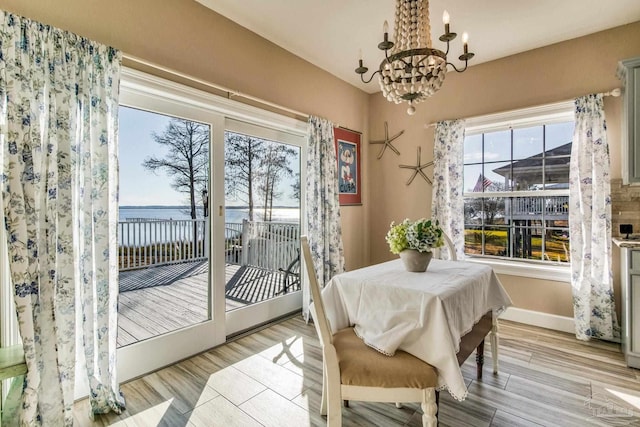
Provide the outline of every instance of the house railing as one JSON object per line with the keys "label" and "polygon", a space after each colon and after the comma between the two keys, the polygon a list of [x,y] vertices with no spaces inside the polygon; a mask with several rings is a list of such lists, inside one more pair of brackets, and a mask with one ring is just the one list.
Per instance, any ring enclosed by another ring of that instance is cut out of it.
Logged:
{"label": "house railing", "polygon": [[[118,264],[120,271],[192,261],[208,260],[209,251],[208,244],[205,240],[209,233],[209,223],[208,218],[201,219],[171,220],[137,218],[118,222],[119,255]],[[226,264],[246,265],[275,271],[287,269],[298,257],[300,228],[298,223],[266,222],[253,222],[245,220],[241,223],[225,223],[225,260]]]}
{"label": "house railing", "polygon": [[553,196],[551,197],[514,197],[511,204],[512,214],[517,215],[529,214],[530,215],[538,215],[545,214],[545,216],[564,216],[568,215],[569,207],[569,196]]}

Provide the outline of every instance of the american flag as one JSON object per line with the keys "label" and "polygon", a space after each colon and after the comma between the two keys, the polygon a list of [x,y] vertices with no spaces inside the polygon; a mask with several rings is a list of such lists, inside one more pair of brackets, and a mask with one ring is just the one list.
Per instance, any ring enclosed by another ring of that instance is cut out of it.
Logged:
{"label": "american flag", "polygon": [[485,177],[484,177],[482,173],[480,173],[476,184],[473,190],[473,192],[481,192],[492,184],[493,184],[492,181]]}

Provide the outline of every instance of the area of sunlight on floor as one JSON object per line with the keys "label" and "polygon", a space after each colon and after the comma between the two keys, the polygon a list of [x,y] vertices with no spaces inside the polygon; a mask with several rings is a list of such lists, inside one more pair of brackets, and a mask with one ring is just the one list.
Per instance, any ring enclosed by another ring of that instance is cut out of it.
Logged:
{"label": "area of sunlight on floor", "polygon": [[[206,385],[220,395],[202,405],[198,404],[188,416],[188,420],[197,426],[204,426],[211,422],[212,416],[224,417],[234,412],[234,420],[228,420],[235,425],[252,425],[257,421],[263,425],[294,426],[311,425],[309,399],[305,393],[303,365],[304,361],[304,337],[293,336],[258,353],[233,364],[210,375]],[[282,367],[294,375],[283,375]],[[237,408],[228,408],[232,402]],[[277,408],[282,413],[278,413],[273,408]]]}
{"label": "area of sunlight on floor", "polygon": [[640,409],[640,395],[632,395],[627,392],[624,392],[607,388],[606,391],[611,394],[620,399],[628,403],[636,408]]}
{"label": "area of sunlight on floor", "polygon": [[[305,337],[297,335],[292,335],[276,344],[255,353],[210,374],[198,397],[192,401],[190,411],[180,411],[190,427],[211,426],[214,419],[215,425],[234,426],[276,426],[280,427],[314,425],[309,411],[318,411],[316,398],[308,393],[310,379],[305,377],[304,367],[305,351]],[[156,400],[154,405],[137,409],[129,408],[132,414],[109,425],[122,427],[166,425],[176,419],[172,411],[184,404],[173,398],[168,398],[160,403]],[[195,357],[219,358],[216,352],[225,353],[225,345]],[[152,373],[143,378],[156,388],[164,388],[157,380],[157,373]],[[159,390],[162,395],[167,397],[168,390]]]}

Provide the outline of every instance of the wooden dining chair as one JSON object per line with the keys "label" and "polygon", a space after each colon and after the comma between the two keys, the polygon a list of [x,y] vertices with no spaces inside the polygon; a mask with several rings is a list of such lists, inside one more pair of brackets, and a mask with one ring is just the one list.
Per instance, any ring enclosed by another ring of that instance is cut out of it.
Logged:
{"label": "wooden dining chair", "polygon": [[437,373],[434,367],[406,352],[399,350],[391,357],[383,354],[366,345],[355,333],[352,327],[346,328],[332,334],[323,303],[307,238],[302,235],[301,244],[313,301],[312,314],[322,347],[323,359],[323,386],[320,413],[327,416],[327,427],[340,427],[342,422],[342,413],[341,402],[351,400],[377,402],[420,402],[423,413],[422,420],[423,426],[437,427],[437,408],[436,397]]}
{"label": "wooden dining chair", "polygon": [[443,247],[445,247],[446,247],[448,251],[450,256],[450,260],[455,261],[457,261],[457,257],[454,245],[452,241],[449,236],[445,233],[443,233],[443,237],[444,239],[445,245],[438,250],[442,251]]}

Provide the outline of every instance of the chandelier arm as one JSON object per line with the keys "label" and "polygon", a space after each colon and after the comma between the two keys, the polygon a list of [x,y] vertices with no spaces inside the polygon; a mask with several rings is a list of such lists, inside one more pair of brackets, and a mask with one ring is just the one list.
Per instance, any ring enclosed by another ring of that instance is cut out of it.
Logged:
{"label": "chandelier arm", "polygon": [[465,61],[464,68],[458,69],[453,63],[447,62],[446,63],[447,66],[451,66],[456,72],[461,73],[465,71],[467,69],[468,65],[468,61]]}
{"label": "chandelier arm", "polygon": [[379,69],[372,74],[368,80],[365,80],[362,73],[361,75],[360,73],[361,81],[366,84],[370,83],[376,74],[381,73],[381,72]]}

